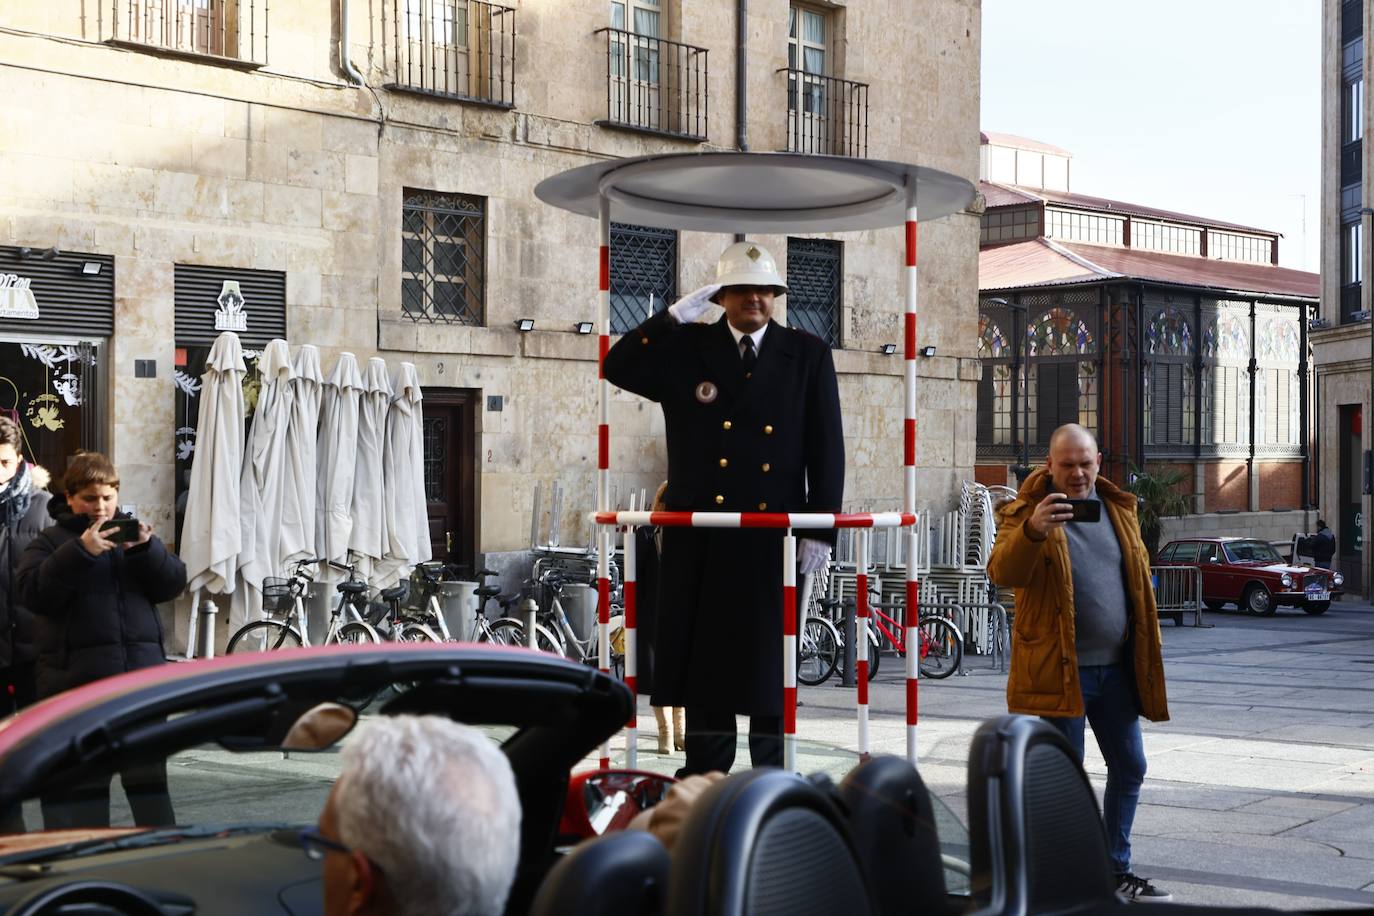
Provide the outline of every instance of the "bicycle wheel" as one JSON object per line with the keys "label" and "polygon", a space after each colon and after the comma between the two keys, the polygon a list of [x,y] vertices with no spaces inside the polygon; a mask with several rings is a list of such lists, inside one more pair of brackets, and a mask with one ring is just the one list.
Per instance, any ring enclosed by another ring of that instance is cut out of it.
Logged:
{"label": "bicycle wheel", "polygon": [[840,650],[840,635],[830,621],[822,617],[812,616],[806,618],[801,636],[801,646],[796,679],[801,683],[810,686],[822,685],[834,672],[839,662]]}
{"label": "bicycle wheel", "polygon": [[[873,681],[876,676],[881,661],[881,641],[875,627],[870,623],[869,636],[868,669],[868,681]],[[844,642],[838,643],[841,648],[840,656],[837,660],[837,669],[843,678],[845,670],[842,647]]]}
{"label": "bicycle wheel", "polygon": [[366,645],[373,644],[379,644],[382,640],[374,628],[368,624],[356,621],[352,621],[341,626],[332,641],[338,644]]}
{"label": "bicycle wheel", "polygon": [[294,648],[302,646],[302,640],[298,632],[288,625],[276,621],[260,620],[246,625],[234,633],[227,645],[225,654],[237,654],[268,651],[285,648]]}
{"label": "bicycle wheel", "polygon": [[940,617],[930,616],[919,619],[920,646],[918,666],[921,677],[940,679],[948,677],[957,670],[962,660],[963,644],[958,628],[950,621]]}
{"label": "bicycle wheel", "polygon": [[392,640],[398,642],[418,642],[439,643],[443,642],[442,637],[427,625],[414,621],[401,621],[396,627]]}

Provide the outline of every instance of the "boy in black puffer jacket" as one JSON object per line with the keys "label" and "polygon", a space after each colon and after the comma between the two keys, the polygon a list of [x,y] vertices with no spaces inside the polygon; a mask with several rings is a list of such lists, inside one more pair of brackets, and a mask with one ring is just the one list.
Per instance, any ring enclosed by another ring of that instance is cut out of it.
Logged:
{"label": "boy in black puffer jacket", "polygon": [[[21,601],[34,613],[37,696],[41,699],[98,679],[165,663],[162,628],[155,604],[178,596],[186,584],[185,566],[144,523],[139,525],[137,537],[122,545],[101,527],[117,516],[119,478],[113,465],[100,453],[81,452],[72,460],[63,480],[64,495],[51,501],[48,511],[57,522],[32,540],[24,552],[17,575]],[[104,826],[109,824],[109,778],[42,800],[45,828]],[[167,791],[165,764],[159,761],[153,765],[124,767],[120,776],[138,826],[170,825],[174,821]]]}

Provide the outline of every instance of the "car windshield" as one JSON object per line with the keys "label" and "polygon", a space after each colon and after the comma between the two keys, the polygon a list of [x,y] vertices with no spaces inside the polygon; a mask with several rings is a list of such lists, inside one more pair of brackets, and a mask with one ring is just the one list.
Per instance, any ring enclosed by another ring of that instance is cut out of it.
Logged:
{"label": "car windshield", "polygon": [[[284,751],[277,749],[235,749],[210,741],[169,754],[144,754],[133,760],[122,754],[120,772],[112,779],[103,774],[83,779],[65,791],[22,800],[22,824],[8,818],[0,829],[0,863],[7,858],[8,840],[19,832],[36,833],[57,828],[87,827],[101,822],[108,811],[108,827],[118,829],[135,828],[139,822],[156,827],[214,825],[227,829],[314,825],[340,769],[344,750],[357,728],[322,750]],[[144,808],[145,817],[135,818],[135,807],[147,804],[139,789],[140,782],[151,777],[155,782],[164,770],[172,817],[169,821],[154,808]],[[477,726],[500,746],[517,731],[510,725]],[[378,713],[373,706],[357,719],[360,728]]]}
{"label": "car windshield", "polygon": [[1282,558],[1272,546],[1264,541],[1252,540],[1243,540],[1225,544],[1225,549],[1231,562],[1241,563],[1250,562],[1262,562],[1267,563],[1282,562]]}

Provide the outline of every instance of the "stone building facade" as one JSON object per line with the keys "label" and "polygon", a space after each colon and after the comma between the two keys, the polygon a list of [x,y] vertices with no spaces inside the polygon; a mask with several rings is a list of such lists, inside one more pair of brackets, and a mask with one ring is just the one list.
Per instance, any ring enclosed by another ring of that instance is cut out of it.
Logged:
{"label": "stone building facade", "polygon": [[[714,149],[792,150],[904,160],[976,178],[980,3],[968,0],[748,4],[743,54],[736,55],[736,4],[719,0],[510,0],[510,8],[473,0],[272,0],[135,0],[118,3],[0,1],[0,273],[30,279],[41,322],[6,311],[0,322],[0,406],[28,417],[33,453],[58,462],[76,446],[109,450],[124,476],[121,499],[165,532],[172,530],[195,416],[188,399],[228,280],[243,292],[250,332],[319,346],[326,375],[340,352],[416,363],[429,407],[454,425],[431,457],[455,505],[434,529],[460,563],[528,547],[534,486],[558,481],[565,490],[561,541],[587,543],[594,494],[596,338],[573,327],[596,317],[596,223],[542,205],[531,192],[542,178],[609,157]],[[850,455],[846,496],[851,508],[896,508],[901,496],[901,358],[882,355],[882,344],[900,341],[901,230],[823,236],[820,262],[802,240],[760,236],[783,263],[791,250],[813,270],[810,322],[835,341]],[[924,505],[944,509],[974,464],[978,215],[969,211],[922,227],[919,341],[938,350],[920,363],[919,490]],[[663,307],[663,296],[705,284],[728,237],[688,232],[655,242],[659,261],[646,260],[629,227],[612,254],[624,309]],[[612,412],[614,486],[622,501],[663,477],[662,421],[658,408],[617,391]],[[79,405],[58,401],[62,382],[85,385]],[[744,72],[747,105],[738,106],[737,73]]]}
{"label": "stone building facade", "polygon": [[1370,596],[1374,573],[1364,523],[1373,507],[1370,495],[1370,435],[1362,429],[1370,423],[1371,361],[1370,316],[1374,309],[1370,285],[1362,281],[1372,267],[1369,243],[1374,200],[1363,177],[1374,168],[1371,150],[1363,144],[1364,127],[1373,112],[1364,91],[1373,66],[1367,40],[1372,25],[1370,5],[1360,0],[1324,0],[1322,62],[1321,304],[1311,332],[1316,387],[1315,448],[1318,463],[1316,500],[1337,538],[1337,563],[1354,590]]}

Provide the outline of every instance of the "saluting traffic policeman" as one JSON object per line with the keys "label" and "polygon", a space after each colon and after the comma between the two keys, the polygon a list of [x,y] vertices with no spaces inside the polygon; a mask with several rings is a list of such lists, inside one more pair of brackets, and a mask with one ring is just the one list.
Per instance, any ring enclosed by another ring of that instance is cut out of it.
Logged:
{"label": "saluting traffic policeman", "polygon": [[[841,508],[844,473],[843,435],[837,382],[830,348],[821,339],[770,320],[775,298],[788,292],[770,252],[754,242],[732,244],[719,258],[715,283],[688,295],[621,338],[604,358],[605,377],[614,385],[660,403],[665,416],[669,481],[663,498],[668,511],[777,512],[835,512]],[[735,757],[737,714],[750,715],[750,748],[753,765],[782,765],[782,530],[667,528],[663,537],[653,705],[686,706],[686,762],[679,775],[729,769]],[[798,561],[803,575],[821,568],[834,542],[834,530],[804,530],[799,532]],[[714,301],[725,310],[715,323],[698,323]]]}

